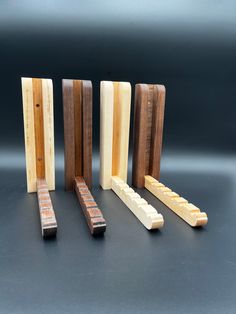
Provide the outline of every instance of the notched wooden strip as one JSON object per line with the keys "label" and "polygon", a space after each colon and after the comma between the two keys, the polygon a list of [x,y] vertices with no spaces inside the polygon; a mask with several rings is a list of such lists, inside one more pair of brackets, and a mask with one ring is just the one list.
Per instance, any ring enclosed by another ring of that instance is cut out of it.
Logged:
{"label": "notched wooden strip", "polygon": [[156,181],[156,186],[154,179],[150,176],[145,176],[145,187],[161,201],[168,207],[184,220],[193,227],[200,226],[207,224],[208,220],[206,213],[202,213],[197,207],[192,204],[188,203],[188,201],[177,194],[171,191],[172,192],[165,192],[165,188],[159,188],[158,183],[160,182]]}
{"label": "notched wooden strip", "polygon": [[[146,201],[140,197],[141,196],[132,189],[127,188],[123,189],[122,186],[123,186],[122,181],[120,178],[116,177],[112,177],[112,189],[117,195],[126,205],[140,221],[147,229],[153,229],[160,228],[163,226],[164,222],[162,215],[158,214],[156,210],[150,205],[148,205]],[[162,219],[159,218],[162,217]]]}
{"label": "notched wooden strip", "polygon": [[[37,191],[39,208],[41,224],[41,228],[43,237],[56,236],[57,230],[57,223],[56,219],[48,189],[46,193],[45,190],[47,186],[47,185],[46,181],[42,179],[38,179],[37,182]],[[46,197],[47,199],[46,203],[43,203],[45,202],[41,199]],[[42,195],[42,191],[43,189],[43,193]]]}
{"label": "notched wooden strip", "polygon": [[81,177],[76,177],[75,180],[75,190],[79,201],[82,208],[88,224],[91,234],[101,234],[105,232],[106,228],[106,223],[101,211],[97,206],[97,205],[92,196],[83,178]]}

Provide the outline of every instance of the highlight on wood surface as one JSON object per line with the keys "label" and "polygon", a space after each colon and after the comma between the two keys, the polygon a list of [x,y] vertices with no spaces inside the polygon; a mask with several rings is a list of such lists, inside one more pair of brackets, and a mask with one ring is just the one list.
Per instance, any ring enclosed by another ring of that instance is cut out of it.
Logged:
{"label": "highlight on wood surface", "polygon": [[147,229],[151,229],[162,228],[164,221],[162,215],[158,214],[157,211],[136,193],[126,184],[128,169],[128,154],[129,138],[130,116],[131,94],[131,87],[130,83],[124,82],[118,82],[102,81],[100,85],[100,184],[103,189],[112,189]]}
{"label": "highlight on wood surface", "polygon": [[166,187],[161,183],[150,176],[145,176],[145,187],[160,200],[173,211],[190,225],[193,227],[206,225],[208,221],[207,215],[194,205],[190,203],[185,199],[181,197],[170,189]]}
{"label": "highlight on wood surface", "polygon": [[143,188],[145,187],[167,206],[193,227],[205,225],[207,223],[208,219],[206,214],[201,212],[197,207],[189,203],[184,199],[159,182],[160,174],[160,165],[162,146],[164,116],[165,100],[165,88],[163,85],[143,84],[136,84],[135,89],[134,132],[133,159],[133,174],[132,172],[133,185],[139,188]]}
{"label": "highlight on wood surface", "polygon": [[[92,197],[88,189],[91,189],[92,185],[92,85],[91,81],[81,80],[76,80],[62,79],[63,95],[64,128],[65,167],[65,186],[66,190],[75,190],[92,234],[104,233],[106,229],[106,223],[100,210],[94,204],[94,208],[90,209],[86,209],[86,206],[81,195],[79,187],[82,183],[87,185],[83,189],[86,187],[87,197]],[[96,216],[99,210],[101,216]]]}
{"label": "highlight on wood surface", "polygon": [[[24,121],[25,150],[26,162],[27,188],[27,192],[39,192],[38,186],[44,185],[44,190],[47,195],[48,212],[42,214],[42,210],[41,201],[39,201],[39,206],[42,229],[43,236],[56,235],[57,227],[55,216],[48,191],[55,189],[55,177],[54,142],[54,131],[53,108],[53,92],[52,81],[49,79],[23,78],[21,79],[22,85],[23,113]],[[45,214],[53,221],[53,226],[45,227]]]}

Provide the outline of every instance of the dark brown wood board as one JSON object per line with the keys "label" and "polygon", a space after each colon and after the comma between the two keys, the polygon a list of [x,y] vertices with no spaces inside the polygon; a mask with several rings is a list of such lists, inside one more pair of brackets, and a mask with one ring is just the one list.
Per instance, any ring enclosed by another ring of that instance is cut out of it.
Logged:
{"label": "dark brown wood board", "polygon": [[73,190],[75,173],[75,137],[74,114],[74,103],[73,80],[62,79],[63,99],[63,106],[64,128],[64,151],[65,173],[65,190]]}
{"label": "dark brown wood board", "polygon": [[66,190],[75,190],[79,201],[87,220],[89,228],[92,234],[104,233],[106,229],[106,224],[101,212],[98,208],[89,190],[92,186],[92,85],[91,81],[81,80],[63,80],[63,96],[64,118],[65,157],[65,184]]}
{"label": "dark brown wood board", "polygon": [[92,85],[91,81],[87,81],[85,80],[83,81],[82,82],[82,91],[83,99],[82,97],[83,125],[83,177],[88,187],[91,188],[92,186]]}
{"label": "dark brown wood board", "polygon": [[151,143],[150,156],[149,175],[153,177],[157,180],[160,180],[160,173],[161,155],[162,149],[163,129],[164,121],[165,99],[165,93],[166,95],[165,87],[162,85],[154,85],[153,109],[152,119],[153,117],[152,126],[152,132]]}
{"label": "dark brown wood board", "polygon": [[159,181],[160,175],[160,165],[162,146],[164,116],[165,96],[165,88],[163,85],[143,84],[136,84],[135,89],[135,100],[134,123],[133,159],[133,165],[132,178],[134,187],[144,188],[144,175],[150,175]]}

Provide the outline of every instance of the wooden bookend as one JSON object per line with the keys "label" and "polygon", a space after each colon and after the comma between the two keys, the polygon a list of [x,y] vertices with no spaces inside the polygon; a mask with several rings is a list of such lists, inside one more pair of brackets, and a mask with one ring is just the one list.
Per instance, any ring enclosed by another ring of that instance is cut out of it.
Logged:
{"label": "wooden bookend", "polygon": [[136,84],[135,89],[134,131],[133,171],[132,176],[133,185],[139,188],[146,188],[167,206],[177,214],[184,220],[192,226],[201,226],[206,224],[208,220],[207,215],[203,213],[196,207],[192,204],[190,204],[184,199],[159,182],[160,176],[160,165],[162,145],[164,115],[165,99],[165,87],[162,85]]}
{"label": "wooden bookend", "polygon": [[142,223],[148,229],[162,228],[164,221],[162,215],[160,214],[126,184],[128,168],[128,154],[129,138],[130,116],[131,94],[131,87],[130,83],[124,82],[116,82],[102,81],[100,87],[100,184],[103,189],[112,189]]}
{"label": "wooden bookend", "polygon": [[[75,190],[79,201],[85,215],[91,234],[100,234],[105,232],[106,228],[106,223],[101,212],[88,189],[91,189],[92,185],[92,85],[91,81],[79,80],[73,80],[63,79],[62,83],[63,89],[63,100],[64,122],[64,136],[65,158],[65,186],[66,190]],[[91,200],[85,203],[86,198]],[[87,192],[84,194],[81,192]]]}
{"label": "wooden bookend", "polygon": [[57,224],[54,212],[50,198],[49,190],[55,190],[55,172],[54,149],[54,133],[53,110],[53,92],[52,81],[49,79],[21,78],[22,86],[23,109],[24,123],[25,147],[26,164],[27,188],[28,193],[33,192],[38,192],[38,198],[42,232],[43,237],[55,236],[57,231]]}

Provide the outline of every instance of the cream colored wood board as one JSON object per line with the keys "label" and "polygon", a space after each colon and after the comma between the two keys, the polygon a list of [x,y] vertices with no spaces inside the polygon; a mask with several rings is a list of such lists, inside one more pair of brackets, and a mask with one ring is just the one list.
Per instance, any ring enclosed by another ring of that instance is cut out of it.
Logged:
{"label": "cream colored wood board", "polygon": [[[126,82],[119,82],[118,89],[118,104],[120,107],[120,118],[119,122],[120,122],[119,126],[120,130],[119,135],[120,136],[119,141],[119,152],[117,168],[117,173],[112,175],[116,175],[120,178],[126,182],[127,181],[128,163],[129,136],[130,122],[130,118],[131,96],[131,87],[130,83]],[[115,116],[114,119],[116,118]]]}
{"label": "cream colored wood board", "polygon": [[28,193],[37,191],[36,182],[37,177],[36,176],[36,164],[35,141],[34,117],[33,100],[33,93],[32,78],[21,78],[22,86],[23,109],[24,125],[25,150],[26,166],[27,188]]}
{"label": "cream colored wood board", "polygon": [[42,79],[42,92],[43,100],[44,134],[44,141],[45,163],[45,175],[47,184],[49,190],[55,190],[55,174],[54,139],[54,125],[53,102],[53,85],[51,79]]}
{"label": "cream colored wood board", "polygon": [[111,189],[112,165],[112,159],[113,137],[113,114],[114,92],[113,83],[108,81],[102,81],[100,84],[100,184],[103,189]]}
{"label": "cream colored wood board", "polygon": [[158,229],[163,227],[164,221],[163,216],[157,212],[155,208],[150,205],[137,193],[124,182],[125,181],[116,176],[112,176],[112,189],[117,195],[140,221],[147,229]]}
{"label": "cream colored wood board", "polygon": [[199,211],[201,210],[181,197],[170,189],[166,187],[161,183],[150,176],[145,176],[145,187],[161,201],[168,207],[189,224],[193,227],[198,226],[202,226],[207,224],[208,220],[206,213]]}

